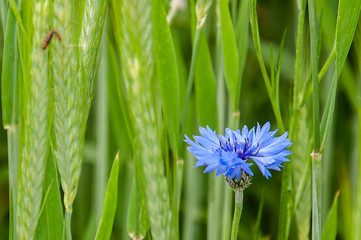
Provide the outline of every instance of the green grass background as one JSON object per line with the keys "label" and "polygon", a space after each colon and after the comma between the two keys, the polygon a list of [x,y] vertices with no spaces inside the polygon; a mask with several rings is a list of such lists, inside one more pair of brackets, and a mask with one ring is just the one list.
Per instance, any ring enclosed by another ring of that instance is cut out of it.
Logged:
{"label": "green grass background", "polygon": [[[199,37],[198,52],[194,53],[192,46],[195,32],[194,5],[188,2],[186,8],[176,12],[170,26],[178,72],[172,74],[179,79],[179,125],[175,140],[171,132],[167,116],[173,114],[163,108],[163,114],[158,108],[166,106],[164,99],[160,97],[158,81],[163,72],[155,53],[152,57],[155,75],[148,76],[155,89],[149,89],[155,97],[153,106],[157,112],[160,124],[162,161],[165,166],[173,217],[178,212],[178,223],[170,223],[179,227],[179,232],[169,238],[192,239],[228,239],[226,231],[232,214],[232,194],[225,190],[222,176],[215,180],[215,175],[203,174],[201,168],[193,168],[196,160],[188,154],[182,141],[184,132],[189,136],[199,134],[198,127],[209,125],[223,135],[225,127],[240,128],[245,124],[250,127],[270,121],[272,130],[282,128],[274,112],[280,111],[285,131],[293,124],[293,143],[291,159],[292,167],[287,167],[281,172],[272,171],[272,178],[266,179],[254,168],[255,175],[249,188],[244,191],[244,204],[238,235],[240,239],[284,239],[280,227],[280,215],[281,203],[282,181],[288,180],[282,175],[287,170],[291,176],[290,199],[300,198],[295,210],[290,216],[288,239],[311,239],[312,226],[311,209],[312,200],[311,183],[311,155],[314,144],[313,115],[317,115],[312,106],[312,77],[313,55],[318,59],[317,75],[331,54],[331,62],[320,83],[318,97],[321,117],[329,102],[328,97],[335,72],[340,71],[334,110],[330,115],[334,117],[324,141],[321,132],[322,156],[322,172],[319,184],[322,188],[320,204],[321,225],[330,235],[321,239],[356,239],[361,220],[360,212],[361,160],[361,94],[361,24],[357,27],[355,35],[350,37],[352,43],[349,51],[344,42],[353,27],[346,21],[354,7],[359,14],[361,6],[346,0],[336,1],[317,0],[309,1],[305,10],[300,61],[300,78],[301,86],[309,80],[305,93],[300,102],[304,103],[298,115],[293,115],[297,28],[299,11],[297,5],[304,1],[262,0],[257,1],[257,15],[261,50],[256,47],[247,15],[241,23],[236,22],[242,13],[233,6],[242,5],[245,1],[230,0],[229,10],[233,27],[231,32],[221,33],[218,26],[227,27],[227,20],[217,20],[216,0],[210,5],[207,18]],[[120,44],[124,24],[119,16],[123,5],[121,1],[109,1],[102,42],[102,55],[95,86],[95,95],[88,118],[84,146],[84,156],[77,195],[73,206],[72,231],[74,239],[93,239],[100,220],[107,183],[114,158],[119,150],[119,169],[117,206],[111,239],[128,239],[129,224],[128,212],[130,208],[132,179],[135,172],[133,145],[134,129],[128,130],[126,125],[133,121],[128,114],[132,106],[123,94],[125,93],[123,68]],[[0,239],[6,239],[9,234],[9,182],[7,133],[2,128],[0,135]],[[310,40],[309,11],[315,3],[317,31],[314,44]],[[188,77],[193,53],[196,57],[193,90],[189,98],[185,101],[187,84],[194,76]],[[1,2],[0,55],[4,52],[4,17],[7,0]],[[259,62],[262,54],[272,88],[268,92]],[[337,208],[331,213],[336,214],[326,223],[335,195],[339,191]],[[332,57],[336,36],[336,24],[340,25],[337,53]],[[169,12],[169,1],[155,1],[160,12],[162,7]],[[277,58],[285,29],[282,57],[279,63]],[[185,122],[181,122],[185,102],[188,109]],[[232,56],[232,38],[234,37],[237,56]],[[176,170],[172,169],[180,158],[185,165],[176,165]],[[341,3],[346,14],[339,17]],[[174,189],[175,177],[178,181],[179,191]],[[227,90],[228,84],[236,84],[232,91]],[[303,191],[299,192],[297,187],[304,183]],[[149,230],[146,226],[147,239],[151,239]],[[235,109],[239,111],[239,116],[233,117]],[[221,47],[219,39],[228,44]],[[338,230],[336,235],[332,234],[330,229]],[[0,66],[5,65],[0,57]],[[179,200],[179,211],[175,205]],[[230,215],[222,216],[227,210]],[[161,36],[159,44],[164,44]],[[343,56],[347,57],[343,66]],[[340,22],[345,23],[344,29]],[[238,30],[246,27],[245,31]]]}

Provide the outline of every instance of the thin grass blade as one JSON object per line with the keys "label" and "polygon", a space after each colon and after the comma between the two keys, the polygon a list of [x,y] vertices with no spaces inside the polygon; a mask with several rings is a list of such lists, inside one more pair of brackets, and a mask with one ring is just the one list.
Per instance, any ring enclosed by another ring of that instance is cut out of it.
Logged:
{"label": "thin grass blade", "polygon": [[37,225],[36,239],[49,239],[60,240],[62,239],[63,221],[63,214],[61,198],[59,190],[59,182],[58,175],[55,163],[55,160],[52,156],[48,158],[45,174],[44,185],[44,189],[48,190],[43,192],[43,199],[45,200],[42,212],[40,217],[38,227]]}
{"label": "thin grass blade", "polygon": [[330,129],[333,119],[333,115],[335,103],[337,84],[338,79],[340,75],[344,64],[351,46],[358,21],[361,8],[361,0],[344,0],[339,3],[337,23],[336,30],[336,54],[335,67],[336,65],[335,73],[332,80],[331,87],[322,119],[321,123],[322,145],[321,150],[325,147],[328,137]]}
{"label": "thin grass blade", "polygon": [[117,205],[118,191],[118,186],[119,164],[119,153],[117,153],[111,170],[108,182],[104,204],[102,215],[97,232],[95,239],[98,240],[106,239],[110,239],[111,233],[112,233],[113,223]]}
{"label": "thin grass blade", "polygon": [[240,89],[239,66],[239,60],[237,47],[235,35],[230,14],[227,0],[219,0],[219,9],[221,29],[222,43],[224,69],[226,78],[227,88],[231,99],[232,105],[232,110],[236,112],[238,110]]}
{"label": "thin grass blade", "polygon": [[2,64],[1,87],[1,96],[2,112],[3,128],[8,129],[18,122],[19,114],[19,109],[18,96],[19,92],[18,73],[19,64],[17,44],[17,21],[11,9],[9,9],[6,26],[5,36],[3,58]]}
{"label": "thin grass blade", "polygon": [[5,31],[7,23],[8,7],[8,1],[6,0],[0,0],[0,17],[1,17],[0,19],[2,26],[3,31]]}
{"label": "thin grass blade", "polygon": [[141,189],[141,185],[139,183],[139,179],[135,179],[136,175],[133,180],[132,188],[131,193],[128,211],[128,217],[127,221],[128,231],[128,235],[133,239],[143,239],[146,235],[146,234],[149,229],[149,225],[148,212],[147,213],[145,194],[143,189]]}
{"label": "thin grass blade", "polygon": [[241,91],[242,80],[243,78],[243,74],[247,59],[249,44],[249,20],[250,22],[249,13],[250,9],[249,7],[250,1],[248,0],[243,0],[239,5],[238,13],[238,17],[235,29],[236,40],[237,44],[238,51],[239,73],[238,72],[239,78],[239,83],[240,87],[239,91]]}
{"label": "thin grass blade", "polygon": [[322,236],[322,240],[329,240],[336,239],[337,229],[337,221],[338,201],[338,197],[340,193],[340,191],[337,191],[335,195],[332,206],[328,214],[325,224],[323,228]]}
{"label": "thin grass blade", "polygon": [[173,42],[168,24],[166,18],[163,1],[157,0],[152,0],[153,37],[155,57],[156,57],[156,65],[157,73],[160,89],[163,108],[164,113],[167,124],[171,146],[173,149],[177,149],[179,138],[179,80],[178,72],[175,53]]}
{"label": "thin grass blade", "polygon": [[[195,66],[195,94],[196,100],[197,110],[199,121],[200,126],[204,126],[208,125],[212,128],[215,128],[216,124],[216,85],[215,78],[212,65],[212,61],[208,46],[207,40],[203,29],[200,29],[199,43],[197,52],[197,56]],[[196,17],[195,12],[196,11],[192,10],[192,33],[194,33],[196,29]],[[194,2],[192,1],[190,6],[194,6]],[[194,41],[194,34],[191,35]]]}
{"label": "thin grass blade", "polygon": [[[9,188],[12,189],[12,198],[10,204],[14,210],[10,212],[11,215],[12,223],[16,223],[15,216],[17,189],[17,177],[19,138],[18,132],[19,110],[19,78],[18,74],[20,62],[17,44],[16,20],[13,13],[9,8],[7,18],[6,27],[4,42],[4,49],[2,63],[1,88],[1,101],[2,111],[3,127],[8,130],[8,149],[9,181]],[[11,227],[13,232],[15,230],[15,225]],[[14,232],[9,233],[14,236]]]}

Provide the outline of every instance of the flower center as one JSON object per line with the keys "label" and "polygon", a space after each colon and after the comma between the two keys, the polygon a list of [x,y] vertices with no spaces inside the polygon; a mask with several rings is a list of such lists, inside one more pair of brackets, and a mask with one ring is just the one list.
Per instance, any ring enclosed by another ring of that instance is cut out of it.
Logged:
{"label": "flower center", "polygon": [[230,138],[226,139],[225,146],[220,139],[219,141],[221,149],[227,152],[233,152],[237,153],[237,156],[242,159],[246,161],[248,160],[251,155],[253,155],[257,154],[260,150],[260,148],[259,143],[253,145],[250,141],[249,137],[243,139],[243,141],[238,142],[237,137],[234,138],[234,143],[232,143]]}

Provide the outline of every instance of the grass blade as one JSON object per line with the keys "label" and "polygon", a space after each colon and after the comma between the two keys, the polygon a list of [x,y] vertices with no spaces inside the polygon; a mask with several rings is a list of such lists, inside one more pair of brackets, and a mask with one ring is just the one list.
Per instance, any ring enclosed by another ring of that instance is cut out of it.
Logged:
{"label": "grass blade", "polygon": [[322,119],[321,123],[322,145],[321,150],[325,147],[331,124],[332,124],[334,108],[336,95],[337,83],[339,77],[351,46],[354,35],[358,21],[361,8],[361,0],[344,0],[339,3],[337,23],[336,30],[336,56],[335,65],[336,69],[332,80],[331,87]]}
{"label": "grass blade", "polygon": [[49,239],[60,240],[62,239],[63,221],[63,214],[61,198],[59,190],[59,182],[58,175],[55,163],[55,160],[52,156],[48,158],[45,174],[44,185],[44,189],[49,191],[43,193],[44,204],[42,212],[39,221],[36,234],[36,239]]}
{"label": "grass blade", "polygon": [[240,88],[239,67],[239,62],[238,53],[235,35],[230,14],[227,0],[219,0],[219,8],[221,29],[222,43],[224,69],[225,73],[228,91],[231,99],[233,111],[235,112],[238,111],[239,99]]}
{"label": "grass blade", "polygon": [[251,0],[250,7],[250,18],[253,40],[255,46],[256,52],[256,53],[261,70],[262,74],[267,90],[272,106],[277,122],[278,125],[281,132],[284,132],[285,130],[280,110],[276,102],[276,96],[274,96],[270,80],[263,59],[262,55],[260,39],[258,23],[257,16],[256,8],[257,2],[256,0]]}
{"label": "grass blade", "polygon": [[168,24],[166,18],[163,1],[157,0],[152,0],[153,37],[154,45],[154,49],[156,60],[156,66],[164,113],[167,124],[171,146],[176,150],[179,139],[179,86],[179,78],[174,47]]}
{"label": "grass blade", "polygon": [[235,30],[236,34],[236,40],[238,49],[239,65],[239,83],[240,87],[239,91],[240,91],[242,83],[244,69],[245,67],[248,53],[249,43],[249,20],[250,22],[249,13],[250,9],[249,7],[250,1],[248,0],[244,0],[239,4],[238,17],[238,18]]}
{"label": "grass blade", "polygon": [[7,23],[8,7],[8,1],[6,0],[0,0],[0,17],[1,17],[0,19],[2,26],[3,31],[5,31]]}
{"label": "grass blade", "polygon": [[[212,61],[206,37],[204,32],[202,28],[196,30],[196,17],[195,12],[196,11],[192,10],[192,32],[197,31],[200,31],[198,48],[196,61],[195,64],[195,96],[196,100],[197,110],[199,121],[200,126],[204,126],[208,125],[212,128],[216,127],[216,86],[215,78],[212,65]],[[191,5],[194,6],[193,0]],[[194,33],[193,36],[194,39]]]}
{"label": "grass blade", "polygon": [[116,210],[118,193],[118,186],[119,164],[119,153],[117,153],[111,171],[108,182],[104,204],[102,215],[97,232],[95,239],[98,240],[106,239],[110,239],[110,236],[112,231],[114,218]]}
{"label": "grass blade", "polygon": [[321,240],[321,197],[322,189],[321,191],[322,183],[321,171],[322,165],[322,157],[319,153],[320,149],[320,137],[319,114],[319,101],[318,78],[318,49],[319,43],[318,36],[317,21],[315,8],[315,4],[314,0],[308,0],[309,12],[310,35],[311,39],[311,68],[313,87],[313,124],[314,144],[312,158],[312,239],[317,240]]}
{"label": "grass blade", "polygon": [[322,240],[329,240],[336,239],[337,229],[337,221],[338,201],[338,197],[340,193],[338,190],[335,195],[332,206],[328,214],[327,219],[324,226],[322,234]]}
{"label": "grass blade", "polygon": [[5,35],[4,49],[3,56],[3,60],[1,80],[1,96],[2,112],[3,128],[8,129],[12,126],[18,122],[19,114],[18,96],[19,92],[18,87],[19,87],[18,80],[18,72],[19,64],[16,32],[17,28],[17,22],[13,12],[9,8],[9,13],[7,19]]}
{"label": "grass blade", "polygon": [[[19,116],[19,78],[18,74],[20,62],[19,59],[19,54],[17,44],[16,20],[13,13],[9,8],[7,18],[6,27],[4,42],[4,49],[2,62],[1,85],[1,101],[2,109],[3,127],[8,130],[8,154],[9,176],[9,188],[11,189],[12,195],[10,204],[12,208],[11,214],[12,223],[10,231],[15,231],[16,219],[17,183],[18,154],[19,144],[19,130],[18,126]],[[15,232],[10,232],[10,235],[15,236]],[[5,27],[5,22],[3,22],[3,23]],[[5,9],[0,10],[4,11]]]}
{"label": "grass blade", "polygon": [[133,180],[132,188],[131,193],[128,211],[128,217],[127,221],[128,225],[128,232],[129,236],[133,239],[143,239],[146,235],[149,228],[149,224],[148,213],[146,207],[146,201],[145,194],[139,183],[140,180],[135,176]]}

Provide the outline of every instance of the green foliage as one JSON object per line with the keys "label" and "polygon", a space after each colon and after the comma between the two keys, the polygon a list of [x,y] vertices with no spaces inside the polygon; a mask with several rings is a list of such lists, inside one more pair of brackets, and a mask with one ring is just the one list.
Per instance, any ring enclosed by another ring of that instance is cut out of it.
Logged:
{"label": "green foliage", "polygon": [[222,42],[223,58],[224,68],[226,79],[228,91],[230,96],[233,108],[233,111],[237,111],[238,107],[239,99],[240,80],[239,75],[239,61],[237,48],[235,35],[229,11],[226,0],[219,0],[219,9],[221,29]]}
{"label": "green foliage", "polygon": [[338,197],[340,193],[341,192],[336,192],[336,194],[334,198],[333,203],[326,220],[325,225],[323,229],[322,236],[322,240],[329,240],[336,239],[337,229],[337,221],[338,201]]}
{"label": "green foliage", "polygon": [[110,239],[111,234],[113,225],[114,218],[116,210],[116,206],[118,194],[118,186],[119,164],[119,154],[117,154],[114,161],[109,178],[104,204],[102,216],[98,229],[95,239]]}
{"label": "green foliage", "polygon": [[170,136],[169,136],[172,147],[177,151],[177,144],[179,137],[179,79],[174,47],[171,37],[169,28],[166,21],[165,14],[162,1],[156,0],[152,0],[153,39],[154,45],[155,59],[159,84],[163,105],[163,109],[165,113],[165,117],[169,131]]}
{"label": "green foliage", "polygon": [[[32,0],[28,1],[0,0],[1,102],[1,114],[4,130],[0,132],[0,188],[3,192],[0,207],[0,238],[19,239],[180,239],[253,239],[359,239],[361,235],[361,112],[360,89],[361,53],[360,0],[299,0],[295,1],[217,0],[166,0],[77,0]],[[223,176],[201,174],[204,169],[194,167],[196,160],[189,154],[183,141],[185,132],[191,138],[200,126],[209,126],[222,135],[225,128],[235,129],[258,122],[262,124],[270,120],[273,129],[278,128],[277,136],[287,131],[292,142],[290,160],[280,172],[272,171],[273,177],[266,181],[258,172],[253,176],[252,185],[244,191],[243,210],[238,203],[231,233],[234,193],[225,187]],[[52,28],[61,36],[53,35],[46,49],[41,49]],[[110,173],[107,167],[113,164]]]}
{"label": "green foliage", "polygon": [[3,62],[1,81],[1,91],[2,111],[3,127],[8,128],[12,125],[17,124],[19,115],[18,96],[18,71],[19,65],[18,54],[18,50],[16,46],[17,42],[16,35],[16,20],[12,10],[10,8],[8,16],[6,23],[6,28],[4,45]]}

